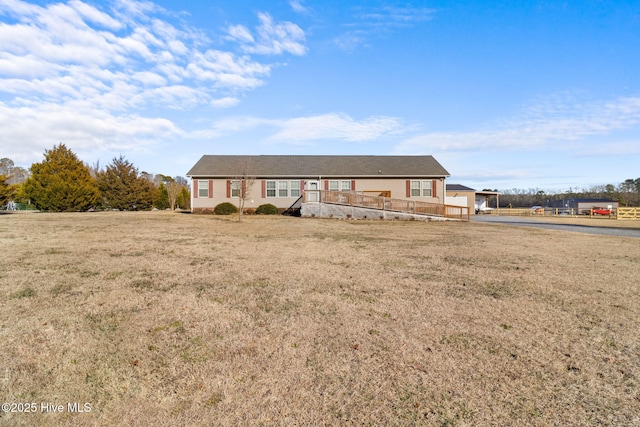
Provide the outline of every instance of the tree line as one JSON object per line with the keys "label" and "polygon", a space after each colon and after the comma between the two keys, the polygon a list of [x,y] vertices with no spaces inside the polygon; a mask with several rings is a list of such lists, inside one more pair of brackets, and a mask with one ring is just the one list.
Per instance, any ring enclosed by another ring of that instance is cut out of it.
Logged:
{"label": "tree line", "polygon": [[60,212],[67,211],[110,210],[148,210],[153,208],[162,209],[189,209],[190,197],[186,179],[182,177],[172,177],[160,174],[156,175],[138,171],[136,167],[122,156],[114,158],[104,169],[98,165],[88,166],[79,159],[76,154],[61,143],[50,150],[45,150],[44,159],[41,163],[34,163],[28,171],[15,166],[12,160],[5,158],[0,160],[0,207],[11,201],[28,204],[39,210]]}
{"label": "tree line", "polygon": [[[499,201],[501,207],[511,206],[514,207],[524,207],[539,206],[546,207],[551,206],[554,201],[578,198],[593,199],[607,199],[619,202],[621,206],[640,206],[640,178],[634,179],[627,179],[617,185],[610,184],[594,186],[584,189],[571,188],[566,191],[554,192],[548,192],[538,189],[515,189],[501,191]],[[495,199],[491,207],[495,207]],[[499,191],[495,190],[487,189],[486,191]]]}

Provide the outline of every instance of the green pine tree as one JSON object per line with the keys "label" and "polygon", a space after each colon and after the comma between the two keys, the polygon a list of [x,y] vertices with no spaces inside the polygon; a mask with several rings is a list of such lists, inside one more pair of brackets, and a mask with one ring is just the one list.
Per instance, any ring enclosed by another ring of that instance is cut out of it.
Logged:
{"label": "green pine tree", "polygon": [[155,198],[154,205],[157,209],[162,210],[166,210],[169,206],[169,202],[168,193],[165,185],[162,181],[157,188],[155,194]]}
{"label": "green pine tree", "polygon": [[181,191],[178,197],[177,204],[180,209],[186,210],[190,209],[190,193],[188,189],[184,186],[183,186]]}
{"label": "green pine tree", "polygon": [[50,150],[45,150],[45,160],[41,163],[36,163],[31,166],[31,177],[24,182],[23,193],[38,209],[46,211],[85,211],[96,206],[99,201],[100,193],[95,181],[91,176],[88,169],[71,150],[61,143]]}
{"label": "green pine tree", "polygon": [[155,189],[154,185],[138,173],[138,169],[136,168],[122,156],[118,158],[114,158],[111,164],[107,166],[105,170],[98,172],[97,177],[98,186],[102,194],[105,206],[112,209],[123,210],[146,210],[151,208],[153,202]]}

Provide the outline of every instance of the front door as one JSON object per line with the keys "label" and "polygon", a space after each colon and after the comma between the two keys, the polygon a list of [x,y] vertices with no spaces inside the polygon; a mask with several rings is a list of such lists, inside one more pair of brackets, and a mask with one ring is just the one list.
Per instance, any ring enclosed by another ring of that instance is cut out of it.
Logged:
{"label": "front door", "polygon": [[305,190],[305,202],[320,202],[320,185],[319,181],[315,180],[313,181],[306,181]]}

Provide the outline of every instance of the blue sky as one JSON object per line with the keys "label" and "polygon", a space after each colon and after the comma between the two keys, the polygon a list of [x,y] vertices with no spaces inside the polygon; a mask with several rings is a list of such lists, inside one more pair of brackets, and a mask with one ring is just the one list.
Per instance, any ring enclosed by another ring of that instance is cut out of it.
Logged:
{"label": "blue sky", "polygon": [[34,1],[0,0],[0,154],[25,167],[42,160],[44,151],[62,141],[86,163],[105,165],[122,154],[142,171],[184,176],[202,154],[311,154],[434,155],[452,175],[449,181],[481,189],[535,188],[556,191],[613,183],[640,176],[640,4],[636,1],[373,1],[360,2],[297,0],[235,1]]}

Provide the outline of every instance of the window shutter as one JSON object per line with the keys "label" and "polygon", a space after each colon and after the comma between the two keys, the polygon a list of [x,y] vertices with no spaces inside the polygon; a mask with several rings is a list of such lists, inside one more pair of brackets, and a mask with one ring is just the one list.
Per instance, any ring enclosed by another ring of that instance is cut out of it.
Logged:
{"label": "window shutter", "polygon": [[227,180],[226,193],[226,197],[229,198],[231,197],[231,181],[229,180]]}
{"label": "window shutter", "polygon": [[437,197],[437,180],[432,180],[432,197]]}
{"label": "window shutter", "polygon": [[208,196],[209,198],[213,198],[213,180],[209,180],[208,183]]}
{"label": "window shutter", "polygon": [[326,180],[324,182],[324,187],[325,191],[328,191],[329,189],[329,182],[330,181]]}
{"label": "window shutter", "polygon": [[246,182],[244,179],[241,183],[241,195],[243,198],[246,197]]}
{"label": "window shutter", "polygon": [[267,181],[263,180],[261,182],[261,196],[263,199],[266,198],[266,182]]}
{"label": "window shutter", "polygon": [[198,198],[199,186],[198,187],[199,181],[195,179],[193,179],[192,182],[192,190],[193,198]]}
{"label": "window shutter", "polygon": [[356,181],[355,180],[351,180],[351,191],[355,191],[356,190],[355,183]]}
{"label": "window shutter", "polygon": [[406,180],[406,197],[409,198],[411,197],[411,184],[410,180]]}

